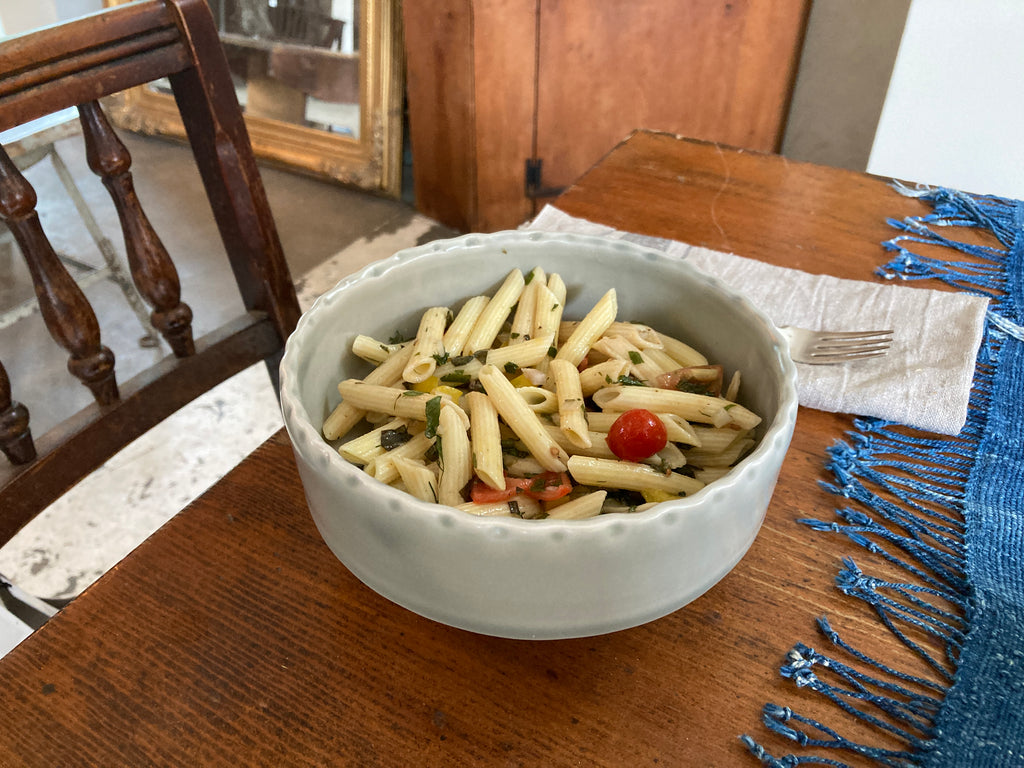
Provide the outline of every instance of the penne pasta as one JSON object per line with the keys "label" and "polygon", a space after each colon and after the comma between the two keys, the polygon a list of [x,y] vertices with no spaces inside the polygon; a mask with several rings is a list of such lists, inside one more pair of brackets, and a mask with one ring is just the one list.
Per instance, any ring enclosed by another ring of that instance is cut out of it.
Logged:
{"label": "penne pasta", "polygon": [[487,350],[486,363],[504,369],[506,365],[513,364],[521,368],[534,367],[544,360],[549,358],[549,353],[553,340],[552,336],[545,336],[523,341],[518,344]]}
{"label": "penne pasta", "polygon": [[677,362],[679,367],[703,366],[708,364],[707,358],[695,349],[681,341],[675,338],[659,332],[657,334],[664,350],[671,358]]}
{"label": "penne pasta", "polygon": [[595,341],[599,338],[615,319],[617,311],[617,299],[614,287],[608,291],[591,309],[559,349],[555,358],[566,360],[575,366],[579,365]]}
{"label": "penne pasta", "polygon": [[353,340],[351,351],[360,358],[374,364],[380,364],[395,352],[409,345],[409,341],[395,344],[382,342],[370,336],[360,334]]}
{"label": "penne pasta", "polygon": [[591,444],[584,400],[580,380],[580,375],[576,367],[568,361],[555,359],[550,362],[549,370],[554,382],[558,403],[559,427],[573,445],[587,449]]}
{"label": "penne pasta", "polygon": [[548,519],[554,519],[571,520],[592,518],[600,514],[608,492],[600,489],[560,505],[548,511]]}
{"label": "penne pasta", "polygon": [[482,368],[479,375],[480,381],[489,397],[491,397],[497,411],[534,457],[546,470],[560,472],[566,469],[567,454],[547,433],[536,414],[529,408],[512,385],[496,367],[488,365]]}
{"label": "penne pasta", "polygon": [[398,472],[406,491],[420,500],[432,503],[439,503],[437,479],[433,471],[422,462],[401,456],[392,458],[393,465]]}
{"label": "penne pasta", "polygon": [[442,339],[443,347],[448,354],[456,356],[462,355],[466,343],[482,312],[489,302],[489,298],[485,296],[473,296],[465,302],[447,329]]}
{"label": "penne pasta", "polygon": [[508,274],[502,284],[481,313],[469,336],[463,349],[464,353],[471,354],[479,350],[491,348],[502,326],[521,294],[525,285],[525,280],[521,271],[516,269]]}
{"label": "penne pasta", "polygon": [[433,374],[439,357],[445,353],[442,340],[449,315],[448,307],[433,307],[426,310],[422,315],[416,337],[413,343],[413,352],[403,371],[404,380],[411,383],[423,382]]}
{"label": "penne pasta", "polygon": [[[656,412],[673,413],[687,420],[723,426],[731,422],[744,429],[750,429],[760,423],[761,418],[740,405],[721,398],[678,391],[639,386],[612,386],[596,391],[593,396],[594,401],[602,410],[620,411],[641,408]],[[724,418],[724,424],[719,422]]]}
{"label": "penne pasta", "polygon": [[568,462],[568,469],[573,478],[582,485],[609,488],[618,488],[637,491],[654,490],[680,495],[688,495],[696,492],[704,487],[703,483],[695,479],[679,473],[664,473],[644,464],[587,457],[577,455],[570,458]]}
{"label": "penne pasta", "polygon": [[453,409],[441,409],[439,420],[437,443],[441,473],[438,485],[439,503],[455,507],[462,502],[461,490],[469,482],[473,475],[471,450],[467,427]]}
{"label": "penne pasta", "polygon": [[488,486],[495,489],[503,489],[505,484],[498,413],[489,397],[481,392],[469,392],[466,397],[469,410],[472,458],[472,463],[475,474]]}

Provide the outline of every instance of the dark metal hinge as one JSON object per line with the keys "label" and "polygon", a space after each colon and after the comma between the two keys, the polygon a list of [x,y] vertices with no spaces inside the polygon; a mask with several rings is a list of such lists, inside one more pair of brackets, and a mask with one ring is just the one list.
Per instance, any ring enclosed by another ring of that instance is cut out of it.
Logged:
{"label": "dark metal hinge", "polygon": [[525,196],[532,199],[558,196],[563,192],[566,187],[552,187],[544,188],[542,181],[542,171],[543,161],[539,158],[527,158],[525,162],[525,171],[524,178]]}

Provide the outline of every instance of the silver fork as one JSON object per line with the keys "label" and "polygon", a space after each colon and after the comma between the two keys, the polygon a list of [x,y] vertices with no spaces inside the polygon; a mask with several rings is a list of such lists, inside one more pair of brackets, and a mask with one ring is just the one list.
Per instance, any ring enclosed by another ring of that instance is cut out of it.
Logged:
{"label": "silver fork", "polygon": [[834,364],[847,363],[882,356],[886,354],[893,340],[893,330],[857,331],[817,331],[791,326],[786,326],[779,329],[787,338],[790,344],[790,356],[796,362],[810,364]]}

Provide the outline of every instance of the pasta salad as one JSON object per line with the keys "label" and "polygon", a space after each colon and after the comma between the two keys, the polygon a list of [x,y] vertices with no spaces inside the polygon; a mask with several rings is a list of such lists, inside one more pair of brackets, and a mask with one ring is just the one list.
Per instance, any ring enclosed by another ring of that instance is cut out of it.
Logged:
{"label": "pasta salad", "polygon": [[726,384],[723,369],[685,343],[645,325],[618,320],[617,293],[611,288],[578,322],[562,318],[567,289],[560,275],[537,268],[527,273],[514,268],[492,296],[471,296],[456,311],[442,306],[425,309],[413,338],[384,341],[361,334],[354,339],[350,352],[376,366],[364,379],[346,379],[337,384],[342,400],[324,422],[322,432],[344,458],[378,480],[400,488],[422,500],[451,506],[476,515],[548,519],[581,519],[612,512],[634,512],[665,500],[691,495],[728,472],[754,445],[752,431],[762,419],[737,402],[741,374],[734,372]]}

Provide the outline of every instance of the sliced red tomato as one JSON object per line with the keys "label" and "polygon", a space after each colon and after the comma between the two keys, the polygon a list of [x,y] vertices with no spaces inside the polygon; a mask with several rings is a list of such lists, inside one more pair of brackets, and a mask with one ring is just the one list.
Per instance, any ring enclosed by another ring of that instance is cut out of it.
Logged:
{"label": "sliced red tomato", "polygon": [[540,501],[545,501],[557,499],[567,494],[573,489],[569,476],[563,472],[545,472],[529,478],[516,478],[505,475],[505,489],[494,489],[478,479],[474,481],[470,489],[471,500],[475,503],[490,503],[510,500],[520,493]]}
{"label": "sliced red tomato", "polygon": [[572,489],[571,481],[567,473],[561,472],[546,472],[525,480],[529,485],[522,490],[526,495],[541,501],[548,501],[560,498],[568,494]]}
{"label": "sliced red tomato", "polygon": [[475,503],[490,503],[511,500],[521,489],[521,479],[505,476],[505,489],[496,489],[492,488],[482,481],[478,479],[473,482],[470,491],[471,500]]}
{"label": "sliced red tomato", "polygon": [[634,409],[623,412],[611,425],[607,438],[607,443],[612,452],[619,458],[626,461],[638,462],[651,456],[664,448],[667,443],[667,430],[657,415],[645,409]]}

